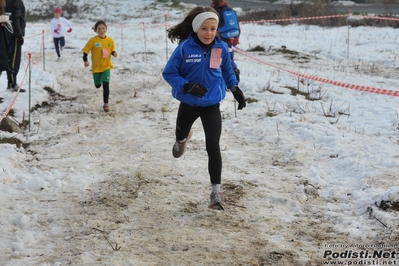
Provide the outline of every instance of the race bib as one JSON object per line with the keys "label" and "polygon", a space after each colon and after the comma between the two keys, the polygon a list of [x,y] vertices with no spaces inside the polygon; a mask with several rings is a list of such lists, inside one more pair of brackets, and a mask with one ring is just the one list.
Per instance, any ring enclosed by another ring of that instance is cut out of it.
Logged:
{"label": "race bib", "polygon": [[214,48],[211,50],[210,63],[210,68],[219,69],[220,67],[221,57],[222,49],[220,48]]}
{"label": "race bib", "polygon": [[109,55],[108,50],[109,49],[103,48],[102,51],[103,58],[108,58]]}

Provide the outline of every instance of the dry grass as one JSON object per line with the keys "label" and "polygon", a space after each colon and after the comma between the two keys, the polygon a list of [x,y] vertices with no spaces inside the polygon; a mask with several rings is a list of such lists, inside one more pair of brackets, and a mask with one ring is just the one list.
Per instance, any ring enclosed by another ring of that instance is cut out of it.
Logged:
{"label": "dry grass", "polygon": [[[249,12],[239,15],[239,21],[243,22],[246,21],[267,20],[310,17],[335,15],[339,14],[331,3],[328,3],[324,0],[313,0],[312,2],[300,3],[301,4],[286,5],[282,10],[264,10]],[[306,20],[297,21],[297,23],[304,24],[317,25],[325,27],[333,27],[349,25],[353,27],[360,26],[387,27],[399,28],[399,22],[379,19],[372,19],[349,20],[345,17],[336,17],[334,18],[329,18]],[[286,25],[292,23],[291,21],[280,21],[275,24]],[[394,17],[387,10],[387,14],[384,14],[384,17]]]}

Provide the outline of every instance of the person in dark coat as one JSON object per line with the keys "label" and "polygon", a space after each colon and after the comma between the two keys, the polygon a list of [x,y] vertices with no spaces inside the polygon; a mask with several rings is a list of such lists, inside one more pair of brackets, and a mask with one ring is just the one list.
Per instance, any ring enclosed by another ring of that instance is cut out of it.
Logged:
{"label": "person in dark coat", "polygon": [[17,76],[19,71],[21,59],[22,47],[24,40],[26,23],[25,20],[25,8],[23,0],[6,0],[6,13],[11,13],[10,18],[12,24],[13,32],[6,31],[7,38],[8,44],[8,56],[9,68],[7,71],[8,86],[7,88],[12,91],[16,91],[25,92],[25,90],[19,87],[17,83]]}
{"label": "person in dark coat", "polygon": [[8,71],[7,42],[5,31],[6,31],[5,24],[7,22],[8,18],[9,17],[5,15],[5,0],[0,0],[0,75],[1,75],[3,71]]}

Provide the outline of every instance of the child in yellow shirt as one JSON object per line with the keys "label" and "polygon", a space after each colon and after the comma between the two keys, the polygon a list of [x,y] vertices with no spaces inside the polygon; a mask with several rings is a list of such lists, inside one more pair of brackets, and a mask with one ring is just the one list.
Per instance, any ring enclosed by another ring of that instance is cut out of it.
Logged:
{"label": "child in yellow shirt", "polygon": [[110,69],[114,67],[111,61],[111,55],[115,57],[119,56],[115,50],[115,45],[113,39],[105,35],[107,31],[107,26],[104,21],[100,20],[95,23],[94,30],[98,35],[89,39],[87,43],[82,50],[83,56],[84,66],[87,67],[90,65],[87,58],[90,51],[91,53],[91,59],[92,65],[91,70],[93,74],[94,84],[96,88],[103,87],[103,110],[108,113],[109,109],[108,103],[109,95]]}

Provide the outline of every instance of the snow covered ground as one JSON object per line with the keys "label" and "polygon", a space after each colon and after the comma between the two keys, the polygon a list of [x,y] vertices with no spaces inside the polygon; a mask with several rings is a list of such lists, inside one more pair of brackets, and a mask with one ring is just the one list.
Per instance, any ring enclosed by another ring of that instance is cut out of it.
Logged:
{"label": "snow covered ground", "polygon": [[[1,144],[0,175],[0,265],[326,265],[342,262],[346,265],[396,265],[399,242],[398,212],[399,190],[398,170],[399,164],[399,97],[359,91],[312,80],[324,78],[347,84],[387,89],[392,92],[397,91],[398,31],[392,28],[347,27],[329,28],[293,24],[288,26],[250,23],[242,24],[242,35],[236,58],[241,74],[240,86],[248,99],[247,108],[236,112],[232,94],[228,94],[222,104],[223,130],[221,142],[223,161],[222,187],[225,197],[225,212],[207,209],[210,191],[204,137],[200,120],[194,124],[194,134],[183,157],[175,160],[171,154],[178,103],[170,94],[170,89],[160,74],[175,45],[166,40],[164,20],[167,14],[168,26],[179,22],[193,6],[185,5],[178,9],[150,1],[116,1],[113,20],[105,9],[96,9],[98,18],[109,18],[108,33],[115,40],[119,57],[113,60],[115,67],[111,74],[110,113],[102,112],[102,91],[94,87],[89,69],[83,66],[81,49],[93,32],[94,21],[71,20],[74,29],[68,36],[61,62],[57,62],[48,23],[28,23],[19,81],[25,89],[31,89],[31,106],[37,107],[31,114],[30,127],[23,134],[0,132],[0,138],[17,138],[29,146],[23,149],[11,144]],[[29,93],[19,94],[13,108],[18,122],[29,116]],[[6,110],[15,94],[0,90],[0,111]],[[44,66],[40,52],[43,29],[45,49]],[[32,53],[31,77],[28,70],[28,53]],[[257,46],[263,47],[266,51],[250,51]],[[5,87],[6,77],[2,74],[0,82]],[[301,73],[312,77],[302,78]]]}

